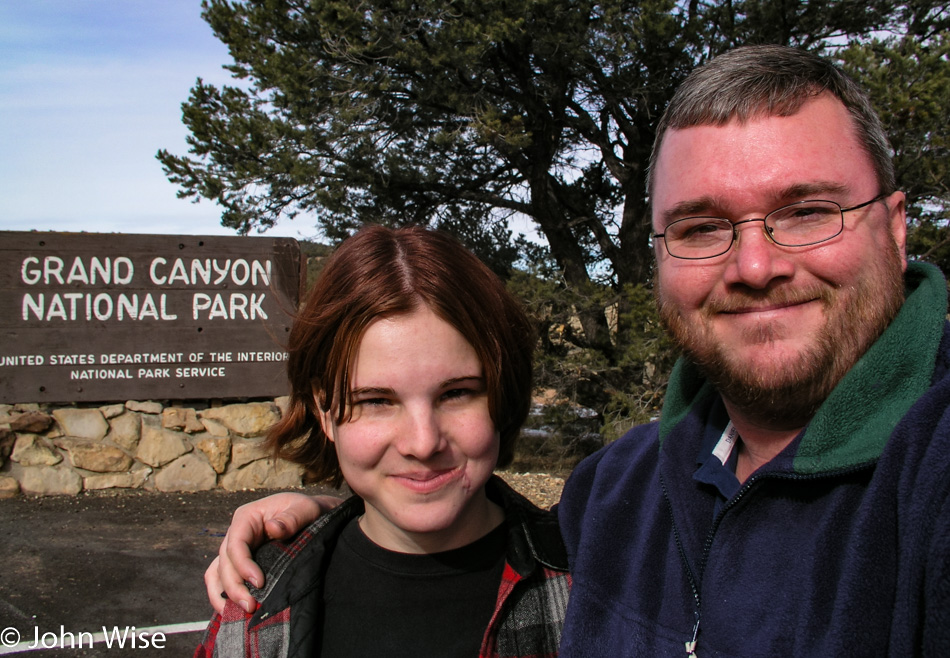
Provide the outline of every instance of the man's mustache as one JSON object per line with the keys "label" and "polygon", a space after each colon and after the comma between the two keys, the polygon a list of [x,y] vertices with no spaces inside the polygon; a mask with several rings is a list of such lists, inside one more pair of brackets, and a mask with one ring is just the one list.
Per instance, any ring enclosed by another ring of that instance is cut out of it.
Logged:
{"label": "man's mustache", "polygon": [[764,290],[740,290],[731,292],[719,298],[711,298],[705,305],[706,312],[710,314],[747,312],[795,305],[818,301],[827,306],[832,303],[837,293],[832,286],[813,284],[802,288],[794,288],[788,285],[782,285]]}

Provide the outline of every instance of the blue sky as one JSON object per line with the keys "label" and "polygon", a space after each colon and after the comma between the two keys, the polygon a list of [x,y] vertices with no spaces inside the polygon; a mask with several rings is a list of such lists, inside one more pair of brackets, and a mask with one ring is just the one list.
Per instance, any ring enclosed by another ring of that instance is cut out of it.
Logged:
{"label": "blue sky", "polygon": [[[0,230],[39,230],[214,235],[235,234],[221,226],[218,206],[205,200],[198,204],[175,198],[176,187],[167,181],[154,154],[162,147],[181,155],[187,151],[180,107],[197,77],[219,85],[230,79],[221,66],[229,61],[226,47],[216,40],[209,26],[200,18],[200,0],[0,0]],[[313,237],[314,229],[302,218],[279,225],[266,236]]]}

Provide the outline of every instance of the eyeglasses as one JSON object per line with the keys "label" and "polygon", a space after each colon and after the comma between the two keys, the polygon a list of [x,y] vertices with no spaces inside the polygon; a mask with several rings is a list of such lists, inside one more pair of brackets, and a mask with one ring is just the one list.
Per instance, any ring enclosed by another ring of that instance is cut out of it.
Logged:
{"label": "eyeglasses", "polygon": [[669,255],[681,259],[704,259],[717,257],[728,252],[739,238],[738,226],[752,222],[763,222],[765,234],[774,244],[787,247],[801,247],[813,245],[832,239],[843,231],[844,213],[860,209],[883,199],[886,195],[882,193],[868,201],[848,208],[843,208],[836,202],[824,200],[806,200],[784,206],[767,214],[762,218],[749,219],[733,223],[727,219],[714,217],[690,217],[671,222],[663,233],[653,234],[652,238],[663,238]]}

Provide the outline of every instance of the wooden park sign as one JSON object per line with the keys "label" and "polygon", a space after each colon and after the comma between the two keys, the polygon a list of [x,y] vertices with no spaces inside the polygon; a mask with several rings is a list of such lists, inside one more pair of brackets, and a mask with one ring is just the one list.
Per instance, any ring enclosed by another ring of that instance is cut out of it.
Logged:
{"label": "wooden park sign", "polygon": [[0,232],[0,402],[58,402],[265,397],[286,393],[286,341],[304,277],[299,245],[294,239],[251,237],[217,237],[35,232]]}

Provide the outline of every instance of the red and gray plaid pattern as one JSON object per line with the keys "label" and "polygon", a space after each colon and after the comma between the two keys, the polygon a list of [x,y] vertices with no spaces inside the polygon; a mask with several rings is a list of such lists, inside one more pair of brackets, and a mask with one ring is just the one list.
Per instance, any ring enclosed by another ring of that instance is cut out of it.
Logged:
{"label": "red and gray plaid pattern", "polygon": [[572,577],[565,571],[556,571],[543,566],[527,577],[523,577],[507,563],[503,574],[495,610],[484,637],[478,658],[553,658],[557,656]]}
{"label": "red and gray plaid pattern", "polygon": [[[566,557],[553,514],[541,511],[494,476],[488,486],[489,496],[502,504],[509,526],[509,534],[505,565],[493,615],[483,638],[478,658],[553,658],[557,656],[571,583],[566,567]],[[227,601],[223,615],[214,614],[194,658],[311,658],[301,654],[299,647],[291,649],[291,609],[303,602],[299,600],[281,609],[263,614],[259,610],[256,621],[231,601]],[[287,567],[303,552],[305,561],[315,546],[340,529],[349,519],[362,513],[362,501],[352,499],[319,519],[288,544],[271,543],[257,557],[266,575],[265,589],[253,591],[258,600],[263,601],[276,587]],[[319,590],[313,589],[307,596],[320,596]]]}

